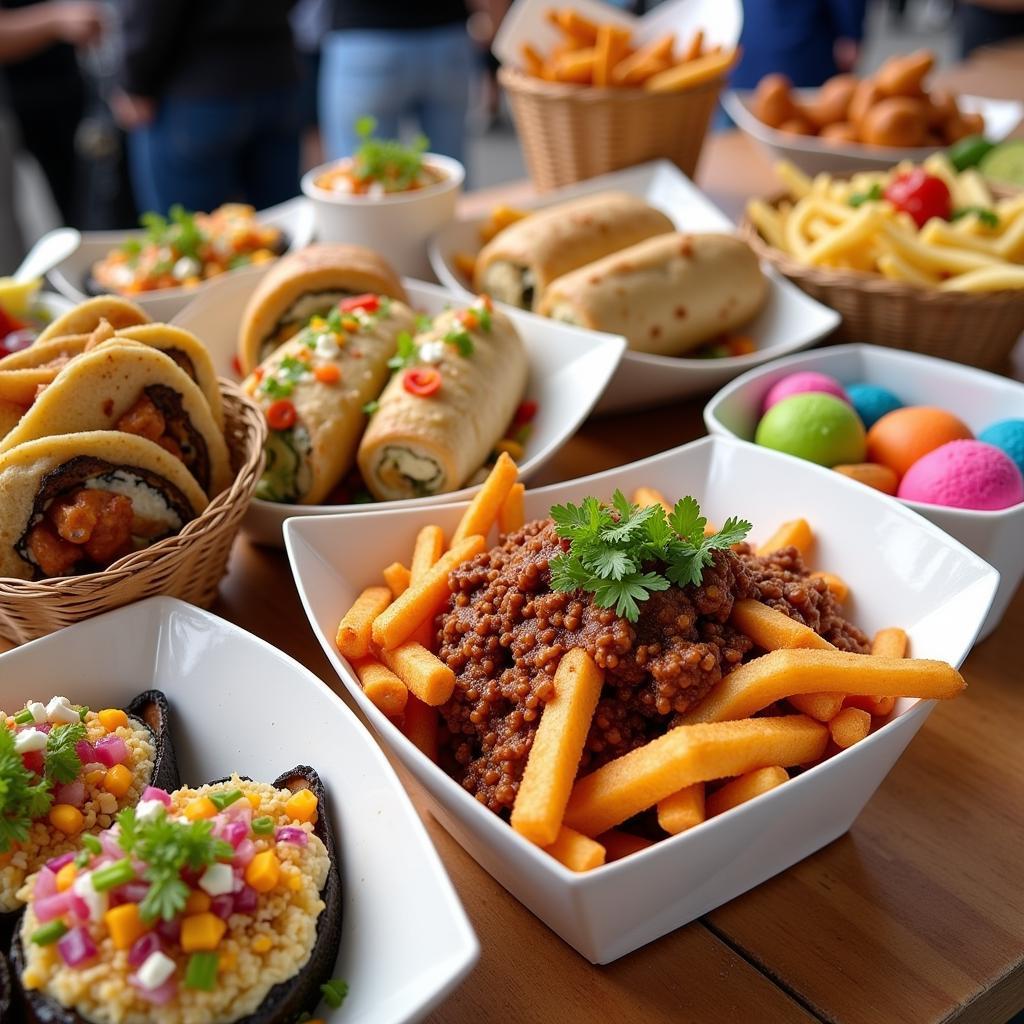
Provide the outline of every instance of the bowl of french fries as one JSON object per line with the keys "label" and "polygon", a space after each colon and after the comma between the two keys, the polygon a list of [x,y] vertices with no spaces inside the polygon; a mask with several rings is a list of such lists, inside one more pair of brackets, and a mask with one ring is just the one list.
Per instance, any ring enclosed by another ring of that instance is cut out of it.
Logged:
{"label": "bowl of french fries", "polygon": [[939,699],[955,698],[965,685],[957,669],[970,650],[997,588],[997,571],[944,533],[897,502],[826,470],[734,439],[708,438],[625,467],[524,493],[510,460],[499,461],[476,499],[446,506],[287,521],[285,546],[307,615],[332,665],[384,745],[426,791],[432,812],[473,857],[531,911],[591,962],[607,963],[731,900],[845,833]]}
{"label": "bowl of french fries", "polygon": [[552,6],[545,0],[518,0],[494,46],[502,62],[498,77],[507,94],[532,182],[543,191],[657,158],[667,158],[692,177],[720,90],[739,54],[735,42],[738,23],[705,29],[671,17],[680,4],[666,4],[655,27],[603,5],[581,2]]}
{"label": "bowl of french fries", "polygon": [[786,189],[770,199],[754,199],[748,205],[741,231],[760,256],[813,297],[838,311],[843,318],[838,337],[924,353],[983,368],[1000,369],[1024,330],[1024,193],[993,188],[974,168],[958,172],[943,154],[935,153],[920,164],[903,162],[886,171],[863,171],[844,178],[821,173],[811,178],[791,164],[781,163],[775,168]]}

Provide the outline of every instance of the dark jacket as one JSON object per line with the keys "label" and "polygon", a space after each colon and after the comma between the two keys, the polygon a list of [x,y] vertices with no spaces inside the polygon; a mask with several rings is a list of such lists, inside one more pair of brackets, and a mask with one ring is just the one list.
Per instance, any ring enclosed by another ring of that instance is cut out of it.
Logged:
{"label": "dark jacket", "polygon": [[335,30],[344,29],[379,29],[402,30],[432,28],[466,21],[468,9],[464,0],[332,0],[332,26]]}
{"label": "dark jacket", "polygon": [[298,78],[298,68],[288,16],[295,0],[121,0],[124,49],[121,85],[130,94],[159,98],[166,95],[200,98],[250,95],[294,84]]}

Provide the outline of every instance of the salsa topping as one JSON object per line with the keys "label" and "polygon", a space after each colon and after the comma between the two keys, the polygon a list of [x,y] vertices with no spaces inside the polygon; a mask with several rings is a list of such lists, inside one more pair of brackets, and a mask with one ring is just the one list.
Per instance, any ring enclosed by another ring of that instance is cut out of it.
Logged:
{"label": "salsa topping", "polygon": [[418,397],[428,397],[436,393],[441,387],[442,379],[440,371],[430,366],[416,367],[405,370],[403,378],[403,385],[406,391]]}

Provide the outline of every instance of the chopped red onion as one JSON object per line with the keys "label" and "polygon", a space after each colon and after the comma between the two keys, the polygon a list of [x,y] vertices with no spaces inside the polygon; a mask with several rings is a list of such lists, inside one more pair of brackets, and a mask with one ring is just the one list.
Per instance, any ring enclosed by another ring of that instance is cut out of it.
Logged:
{"label": "chopped red onion", "polygon": [[[57,943],[58,950],[65,963],[70,967],[78,967],[83,965],[96,957],[98,953],[96,945],[86,928],[79,926],[67,932]],[[38,916],[38,904],[36,908]]]}
{"label": "chopped red onion", "polygon": [[123,739],[114,735],[108,735],[94,744],[95,755],[98,761],[108,768],[112,767],[117,764],[124,764],[129,758],[128,747]]}
{"label": "chopped red onion", "polygon": [[79,808],[83,806],[86,794],[84,782],[79,779],[76,779],[70,783],[58,785],[54,790],[53,794],[54,802],[58,804],[67,804]]}
{"label": "chopped red onion", "polygon": [[231,844],[236,850],[244,840],[248,838],[250,827],[248,823],[241,821],[232,821],[222,825],[220,836]]}
{"label": "chopped red onion", "polygon": [[72,916],[83,922],[89,922],[91,915],[90,907],[83,898],[72,890],[70,890],[64,895],[69,895],[69,911]]}
{"label": "chopped red onion", "polygon": [[251,914],[257,908],[258,902],[258,894],[256,890],[246,884],[241,890],[234,894],[233,899],[235,912]]}
{"label": "chopped red onion", "polygon": [[162,939],[170,943],[177,943],[180,937],[181,919],[177,917],[169,921],[160,918],[155,925],[155,930]]}
{"label": "chopped red onion", "polygon": [[117,887],[109,892],[109,903],[111,907],[126,903],[141,903],[148,893],[149,885],[141,881],[132,881]]}
{"label": "chopped red onion", "polygon": [[235,898],[230,894],[221,894],[212,898],[210,908],[215,915],[223,920],[227,920],[234,911]]}
{"label": "chopped red onion", "polygon": [[170,806],[171,802],[171,797],[168,792],[158,787],[151,786],[147,786],[143,792],[141,799],[145,801],[158,801],[166,806]]}
{"label": "chopped red onion", "polygon": [[[48,865],[39,871],[36,877],[33,890],[33,895],[35,899],[39,899],[54,895],[57,891],[55,870],[52,870]],[[62,860],[62,858],[55,858],[50,863]],[[67,855],[73,860],[74,854]]]}
{"label": "chopped red onion", "polygon": [[82,739],[76,743],[76,753],[83,766],[88,766],[96,760],[93,744],[90,741]]}
{"label": "chopped red onion", "polygon": [[177,993],[177,979],[173,976],[157,988],[151,989],[145,988],[139,981],[136,975],[132,974],[128,977],[129,982],[137,992],[140,998],[154,1005],[164,1005],[172,1000]]}
{"label": "chopped red onion", "polygon": [[45,923],[64,915],[71,909],[71,895],[69,891],[57,893],[40,898],[36,898],[33,905],[35,914],[39,921]]}
{"label": "chopped red onion", "polygon": [[275,835],[276,842],[286,843],[298,846],[306,846],[308,843],[308,835],[303,829],[293,826],[282,826],[277,829]]}
{"label": "chopped red onion", "polygon": [[128,954],[128,964],[133,967],[140,967],[152,953],[163,950],[161,939],[156,931],[151,931],[144,934],[133,943]]}
{"label": "chopped red onion", "polygon": [[256,847],[252,840],[246,838],[240,843],[236,849],[233,864],[242,867],[247,866],[256,855]]}
{"label": "chopped red onion", "polygon": [[46,863],[45,868],[54,874],[67,864],[73,861],[76,855],[75,851],[70,851],[50,859]]}

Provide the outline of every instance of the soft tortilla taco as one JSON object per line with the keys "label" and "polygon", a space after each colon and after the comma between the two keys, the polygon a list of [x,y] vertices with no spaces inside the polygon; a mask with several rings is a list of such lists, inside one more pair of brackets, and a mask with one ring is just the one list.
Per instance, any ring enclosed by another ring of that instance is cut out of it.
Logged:
{"label": "soft tortilla taco", "polygon": [[139,306],[129,300],[113,295],[102,295],[84,301],[71,310],[54,319],[38,336],[34,344],[38,345],[51,339],[73,335],[90,334],[105,319],[114,330],[149,323],[151,319]]}
{"label": "soft tortilla taco", "polygon": [[26,408],[33,402],[40,386],[46,387],[69,361],[85,351],[91,337],[88,333],[54,338],[0,358],[0,400]]}
{"label": "soft tortilla taco", "polygon": [[179,459],[210,497],[229,486],[232,474],[227,446],[198,385],[165,354],[146,345],[111,340],[78,357],[60,371],[10,433],[0,441],[0,453],[28,441],[88,431],[122,431],[147,438]]}
{"label": "soft tortilla taco", "polygon": [[177,533],[207,507],[207,497],[180,460],[146,438],[114,431],[95,431],[30,441],[0,454],[0,578],[43,579],[103,570],[124,556]]}
{"label": "soft tortilla taco", "polygon": [[316,244],[297,251],[282,258],[262,277],[247,305],[240,330],[238,355],[241,372],[247,376],[278,347],[301,330],[313,316],[326,314],[343,299],[368,293],[385,296],[407,302],[407,296],[398,275],[384,259],[373,251],[357,245]]}

